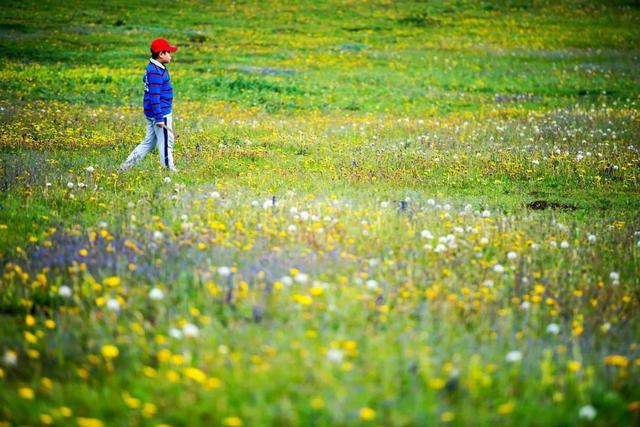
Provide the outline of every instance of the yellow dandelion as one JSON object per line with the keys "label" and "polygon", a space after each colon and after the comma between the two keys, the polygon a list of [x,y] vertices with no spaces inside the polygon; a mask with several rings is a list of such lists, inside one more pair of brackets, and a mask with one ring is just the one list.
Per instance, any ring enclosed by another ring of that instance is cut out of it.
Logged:
{"label": "yellow dandelion", "polygon": [[201,384],[205,382],[206,378],[206,374],[198,368],[186,367],[183,372],[185,377],[189,378],[190,379]]}
{"label": "yellow dandelion", "polygon": [[24,399],[31,400],[34,398],[35,394],[33,390],[31,388],[27,387],[20,387],[18,391],[19,396]]}
{"label": "yellow dandelion", "polygon": [[498,413],[502,415],[505,415],[511,413],[514,409],[515,406],[513,402],[506,402],[508,403],[501,404],[498,408]]}
{"label": "yellow dandelion", "polygon": [[227,427],[239,427],[243,426],[243,423],[241,419],[237,417],[225,417],[223,421],[223,425]]}
{"label": "yellow dandelion", "polygon": [[359,418],[365,421],[369,421],[375,419],[376,417],[376,412],[372,408],[366,407],[364,407],[359,410]]}
{"label": "yellow dandelion", "polygon": [[113,359],[119,356],[119,351],[117,347],[113,345],[105,345],[101,347],[101,352],[104,358],[109,360]]}
{"label": "yellow dandelion", "polygon": [[98,419],[92,418],[77,417],[77,423],[79,427],[103,427],[104,425],[102,421]]}
{"label": "yellow dandelion", "polygon": [[455,416],[453,412],[447,411],[443,413],[442,412],[440,419],[441,421],[445,423],[452,422],[455,418]]}
{"label": "yellow dandelion", "polygon": [[619,355],[609,355],[604,358],[604,364],[610,366],[614,366],[624,368],[628,367],[629,361],[625,356]]}
{"label": "yellow dandelion", "polygon": [[117,276],[110,276],[112,277],[105,278],[103,281],[104,285],[107,286],[112,287],[116,287],[120,285],[121,283],[121,279]]}
{"label": "yellow dandelion", "polygon": [[445,386],[445,382],[443,379],[439,378],[434,378],[429,381],[429,386],[434,389],[436,390],[440,390],[441,389]]}

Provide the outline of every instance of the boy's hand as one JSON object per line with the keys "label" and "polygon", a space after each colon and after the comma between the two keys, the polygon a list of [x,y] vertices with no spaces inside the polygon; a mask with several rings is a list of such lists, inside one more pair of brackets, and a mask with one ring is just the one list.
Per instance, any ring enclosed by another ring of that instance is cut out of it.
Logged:
{"label": "boy's hand", "polygon": [[156,123],[156,126],[163,128],[167,126],[163,123]]}

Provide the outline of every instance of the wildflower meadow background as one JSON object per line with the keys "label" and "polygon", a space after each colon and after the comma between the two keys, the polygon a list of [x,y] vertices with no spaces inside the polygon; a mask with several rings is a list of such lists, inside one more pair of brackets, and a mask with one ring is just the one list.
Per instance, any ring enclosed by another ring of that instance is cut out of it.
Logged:
{"label": "wildflower meadow background", "polygon": [[[92,1],[62,2],[27,0],[1,3],[0,16],[0,426],[431,426],[435,425],[614,426],[640,425],[640,8],[637,1],[540,0],[452,1]],[[150,40],[161,36],[180,47],[169,67],[175,90],[176,174],[162,168],[156,151],[128,172],[116,168],[143,138],[142,81]]]}

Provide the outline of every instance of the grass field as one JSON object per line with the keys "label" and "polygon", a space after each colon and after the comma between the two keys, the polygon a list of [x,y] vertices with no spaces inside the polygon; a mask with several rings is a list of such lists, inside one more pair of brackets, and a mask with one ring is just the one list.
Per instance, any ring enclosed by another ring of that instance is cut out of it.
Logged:
{"label": "grass field", "polygon": [[[27,0],[0,6],[0,425],[143,426],[419,426],[444,425],[615,426],[640,424],[640,6],[637,1],[434,1],[166,2],[114,1],[48,2]],[[141,81],[151,39],[161,36],[180,47],[169,67],[175,91],[176,174],[161,168],[156,151],[126,173],[116,169],[144,136]]]}

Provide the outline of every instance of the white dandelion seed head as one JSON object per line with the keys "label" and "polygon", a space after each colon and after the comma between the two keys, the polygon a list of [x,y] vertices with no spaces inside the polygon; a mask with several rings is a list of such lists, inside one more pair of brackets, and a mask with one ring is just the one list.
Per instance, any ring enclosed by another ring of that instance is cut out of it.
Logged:
{"label": "white dandelion seed head", "polygon": [[74,187],[74,183],[72,182],[68,182],[67,184],[67,188],[72,189]]}
{"label": "white dandelion seed head", "polygon": [[560,330],[560,326],[558,324],[554,323],[551,323],[547,326],[546,331],[549,334],[555,335],[559,334]]}
{"label": "white dandelion seed head", "polygon": [[120,310],[120,304],[117,299],[112,298],[108,300],[106,305],[109,310],[115,312],[119,312]]}
{"label": "white dandelion seed head", "polygon": [[566,240],[563,240],[560,245],[560,246],[562,249],[566,249],[570,247],[569,241],[568,243]]}
{"label": "white dandelion seed head", "polygon": [[515,351],[511,351],[506,355],[505,360],[510,363],[514,363],[518,362],[522,360],[522,353],[517,350],[513,350]]}
{"label": "white dandelion seed head", "polygon": [[225,266],[221,266],[217,268],[217,273],[222,276],[224,277],[228,277],[231,273],[231,269],[229,267]]}
{"label": "white dandelion seed head", "polygon": [[309,278],[309,277],[307,274],[303,273],[297,273],[294,278],[297,283],[301,284],[305,284],[308,282]]}
{"label": "white dandelion seed head", "polygon": [[327,359],[329,362],[338,364],[342,362],[344,357],[343,353],[341,350],[332,348],[327,351],[327,356],[326,354]]}
{"label": "white dandelion seed head", "polygon": [[507,258],[510,260],[515,260],[518,256],[517,252],[511,251],[507,254]]}
{"label": "white dandelion seed head", "polygon": [[176,328],[170,328],[168,332],[170,337],[171,337],[175,339],[181,339],[183,336],[183,332]]}
{"label": "white dandelion seed head", "polygon": [[366,286],[367,288],[371,290],[377,289],[378,287],[378,283],[376,280],[372,279],[368,280],[367,279]]}
{"label": "white dandelion seed head", "polygon": [[186,338],[187,337],[197,337],[199,334],[199,328],[195,325],[191,323],[186,323],[183,327],[183,332]]}
{"label": "white dandelion seed head", "polygon": [[421,237],[427,239],[432,239],[433,237],[432,233],[428,230],[422,230],[421,233]]}
{"label": "white dandelion seed head", "polygon": [[482,213],[482,217],[485,218],[489,218],[491,216],[491,212],[488,210],[484,210]]}
{"label": "white dandelion seed head", "polygon": [[86,171],[89,173],[93,173],[95,169],[94,168],[94,167],[90,165],[90,167],[89,165],[86,169]]}
{"label": "white dandelion seed head", "polygon": [[493,268],[494,272],[499,273],[504,273],[505,269],[501,264],[495,264]]}
{"label": "white dandelion seed head", "polygon": [[12,350],[6,350],[3,356],[3,364],[6,366],[16,366],[18,361],[18,353]]}
{"label": "white dandelion seed head", "polygon": [[597,413],[596,409],[591,405],[585,405],[579,409],[579,417],[585,419],[589,420],[593,420],[596,417]]}
{"label": "white dandelion seed head", "polygon": [[153,232],[153,239],[157,242],[159,242],[163,240],[164,236],[162,232],[157,230]]}
{"label": "white dandelion seed head", "polygon": [[152,300],[157,301],[161,300],[164,298],[164,294],[162,290],[156,287],[155,287],[150,290],[149,294],[149,298]]}
{"label": "white dandelion seed head", "polygon": [[210,198],[215,199],[219,199],[221,196],[219,192],[215,191],[214,191],[209,194]]}
{"label": "white dandelion seed head", "polygon": [[293,280],[290,276],[286,275],[288,276],[284,276],[279,280],[286,286],[290,286],[293,284]]}
{"label": "white dandelion seed head", "polygon": [[171,182],[171,178],[167,176],[167,177],[164,178],[163,181],[165,184],[169,184]]}
{"label": "white dandelion seed head", "polygon": [[483,283],[483,287],[484,286],[488,288],[493,288],[494,284],[494,281],[490,279],[486,279]]}
{"label": "white dandelion seed head", "polygon": [[58,293],[61,297],[66,298],[67,298],[71,297],[72,293],[72,292],[71,288],[65,285],[64,285],[60,287]]}

